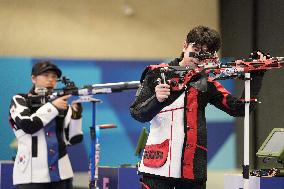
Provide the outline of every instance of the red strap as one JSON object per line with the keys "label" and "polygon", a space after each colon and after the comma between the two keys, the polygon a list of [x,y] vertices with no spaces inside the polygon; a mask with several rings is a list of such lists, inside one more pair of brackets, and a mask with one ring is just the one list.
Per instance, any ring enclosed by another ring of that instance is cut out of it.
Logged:
{"label": "red strap", "polygon": [[150,189],[150,187],[144,183],[142,182],[140,182],[145,189]]}
{"label": "red strap", "polygon": [[208,149],[202,146],[198,145],[196,145],[197,147],[205,151],[208,151]]}
{"label": "red strap", "polygon": [[187,131],[186,135],[187,135],[186,139],[187,139],[186,143],[191,146],[185,148],[184,153],[183,165],[182,170],[182,176],[185,178],[189,179],[193,179],[195,178],[193,170],[193,166],[196,148],[197,140],[197,119],[198,111],[197,113],[198,107],[198,98],[197,100],[198,92],[196,88],[191,87],[188,92],[187,95],[187,102],[186,106],[188,110],[190,109],[191,111],[186,111],[186,121],[187,127],[191,128]]}
{"label": "red strap", "polygon": [[227,101],[227,96],[230,95],[230,92],[225,89],[219,82],[213,81],[213,83],[217,90],[223,94],[223,98],[222,103],[225,107],[229,109],[229,107]]}

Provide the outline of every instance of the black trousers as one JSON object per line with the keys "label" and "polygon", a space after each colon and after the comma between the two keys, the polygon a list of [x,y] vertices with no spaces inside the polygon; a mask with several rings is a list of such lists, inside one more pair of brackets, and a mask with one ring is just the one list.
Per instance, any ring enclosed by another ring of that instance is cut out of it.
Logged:
{"label": "black trousers", "polygon": [[58,182],[42,183],[36,183],[22,184],[16,185],[16,188],[19,189],[72,189],[73,187],[72,183],[72,179],[66,179],[68,180],[63,180]]}
{"label": "black trousers", "polygon": [[206,183],[197,183],[188,181],[184,181],[179,179],[170,179],[153,177],[144,175],[142,179],[142,189],[206,189]]}

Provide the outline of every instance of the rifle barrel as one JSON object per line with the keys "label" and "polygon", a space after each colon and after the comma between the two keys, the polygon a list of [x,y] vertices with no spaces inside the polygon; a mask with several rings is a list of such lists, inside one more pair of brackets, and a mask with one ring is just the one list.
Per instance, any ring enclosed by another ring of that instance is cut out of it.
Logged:
{"label": "rifle barrel", "polygon": [[122,82],[112,83],[98,84],[94,84],[91,86],[95,89],[106,88],[111,88],[113,92],[114,91],[119,91],[133,89],[138,89],[138,88],[140,84],[140,82],[138,81],[131,81],[127,82]]}

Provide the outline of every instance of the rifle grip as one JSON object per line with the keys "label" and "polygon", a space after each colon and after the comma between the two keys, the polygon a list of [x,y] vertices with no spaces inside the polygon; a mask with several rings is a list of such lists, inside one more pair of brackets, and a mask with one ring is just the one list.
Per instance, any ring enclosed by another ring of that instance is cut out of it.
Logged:
{"label": "rifle grip", "polygon": [[161,74],[161,81],[159,81],[163,84],[167,83],[166,82],[166,79],[165,74],[163,71]]}

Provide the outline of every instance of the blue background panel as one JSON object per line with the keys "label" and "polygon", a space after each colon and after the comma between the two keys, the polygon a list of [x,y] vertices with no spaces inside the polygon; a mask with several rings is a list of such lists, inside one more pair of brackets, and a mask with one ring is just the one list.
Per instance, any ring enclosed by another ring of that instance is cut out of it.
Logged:
{"label": "blue background panel", "polygon": [[[140,123],[130,117],[129,108],[134,99],[135,93],[133,90],[120,93],[116,93],[105,95],[96,95],[95,97],[100,99],[104,102],[97,105],[96,125],[109,123],[113,123],[117,125],[117,129],[102,130],[100,134],[101,153],[100,154],[100,165],[107,166],[118,166],[124,164],[136,164],[140,159],[134,155],[137,141],[142,127],[150,128],[148,123]],[[69,59],[55,59],[49,59],[57,64],[63,71],[63,75],[75,82],[78,87],[86,85],[102,83],[128,81],[140,80],[140,76],[145,67],[152,64],[158,64],[162,60],[91,60]],[[15,138],[13,133],[8,123],[8,114],[10,101],[12,96],[17,93],[25,93],[31,88],[30,72],[33,64],[43,58],[24,58],[6,57],[0,59],[0,63],[2,66],[1,72],[0,95],[1,96],[0,123],[1,130],[0,135],[0,160],[9,160],[14,156],[16,151],[10,148],[9,145]],[[234,119],[222,112],[212,106],[208,106],[207,110],[208,142],[209,151],[208,156],[209,163],[214,160],[214,166],[208,166],[214,168],[234,168],[235,155],[234,124]],[[84,110],[83,115],[83,125],[84,139],[83,143],[70,147],[70,158],[75,171],[87,171],[90,146],[89,128],[92,123],[92,109],[91,104],[85,103],[83,106]],[[233,81],[221,82],[229,90],[233,89]],[[223,153],[231,154],[231,158],[219,162]],[[59,83],[58,88],[63,87]]]}

